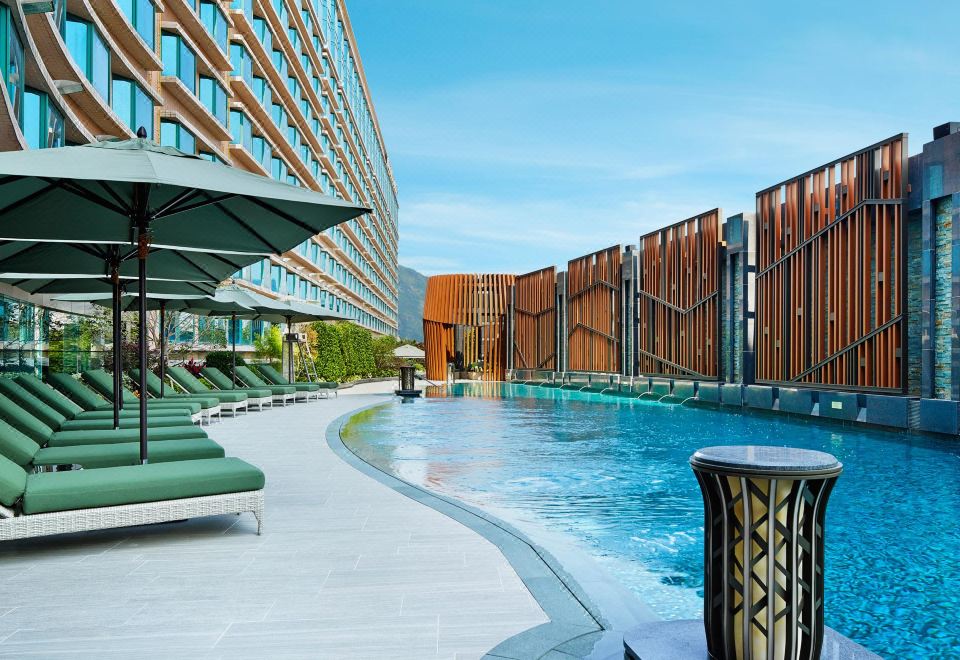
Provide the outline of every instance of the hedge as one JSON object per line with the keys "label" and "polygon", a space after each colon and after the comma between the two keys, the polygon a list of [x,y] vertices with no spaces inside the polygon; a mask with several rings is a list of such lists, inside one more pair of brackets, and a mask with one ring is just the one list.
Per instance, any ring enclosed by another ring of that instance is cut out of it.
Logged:
{"label": "hedge", "polygon": [[[207,354],[206,359],[206,366],[216,368],[228,375],[232,375],[233,355],[231,351],[212,351]],[[236,355],[236,364],[243,367],[246,363],[240,355]]]}
{"label": "hedge", "polygon": [[388,377],[396,375],[399,361],[394,357],[392,352],[401,342],[393,337],[381,336],[374,338],[371,332],[354,324],[345,322],[334,324],[316,322],[312,327],[316,337],[313,344],[316,368],[319,376],[324,379],[340,382],[372,377]]}
{"label": "hedge", "polygon": [[327,381],[342,382],[348,378],[344,360],[344,356],[340,344],[340,337],[336,327],[327,323],[317,322],[312,325],[317,338],[314,346],[316,370],[320,378]]}

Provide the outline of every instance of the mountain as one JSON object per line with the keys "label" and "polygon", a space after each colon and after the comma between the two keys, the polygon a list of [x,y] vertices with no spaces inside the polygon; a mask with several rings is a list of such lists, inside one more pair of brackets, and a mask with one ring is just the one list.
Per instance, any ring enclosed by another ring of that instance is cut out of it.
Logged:
{"label": "mountain", "polygon": [[401,338],[423,341],[423,332],[422,317],[427,277],[412,269],[401,265],[399,265],[399,307],[398,311],[399,323],[399,334]]}

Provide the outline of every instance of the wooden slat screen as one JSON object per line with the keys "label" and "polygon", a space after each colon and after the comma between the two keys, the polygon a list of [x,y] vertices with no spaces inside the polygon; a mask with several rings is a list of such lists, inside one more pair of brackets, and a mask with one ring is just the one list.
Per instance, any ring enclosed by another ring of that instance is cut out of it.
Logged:
{"label": "wooden slat screen", "polygon": [[428,278],[423,313],[427,376],[431,380],[445,380],[447,363],[453,360],[456,352],[455,340],[458,325],[463,341],[463,358],[464,366],[479,362],[483,365],[482,376],[483,380],[503,380],[505,376],[506,358],[506,339],[505,326],[509,289],[514,284],[515,276],[502,274],[437,275]]}
{"label": "wooden slat screen", "polygon": [[621,368],[621,246],[613,247],[569,261],[567,273],[567,300],[568,370],[573,371],[618,373]]}
{"label": "wooden slat screen", "polygon": [[708,379],[717,379],[719,371],[719,260],[721,245],[720,227],[722,212],[716,209],[640,237],[639,247],[638,318],[637,352],[640,373],[648,375],[674,375]]}
{"label": "wooden slat screen", "polygon": [[554,370],[556,366],[556,324],[557,318],[556,295],[556,267],[550,267],[517,277],[514,286],[514,330],[513,361],[514,369],[545,369]]}
{"label": "wooden slat screen", "polygon": [[899,135],[758,193],[757,198],[757,288],[756,363],[758,381],[806,383],[856,389],[903,389],[905,246],[904,199],[906,195],[907,135]]}

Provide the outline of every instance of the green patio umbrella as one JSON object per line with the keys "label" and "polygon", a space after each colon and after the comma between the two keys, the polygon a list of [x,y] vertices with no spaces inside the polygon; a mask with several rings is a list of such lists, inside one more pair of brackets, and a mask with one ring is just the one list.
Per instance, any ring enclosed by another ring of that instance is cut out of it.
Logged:
{"label": "green patio umbrella", "polygon": [[[147,265],[152,249],[158,246],[232,252],[283,253],[323,230],[369,211],[353,204],[210,161],[150,142],[142,128],[134,140],[103,141],[81,146],[0,153],[0,237],[6,240],[69,242],[91,244],[135,243],[139,284],[141,391],[146,391],[146,321]],[[141,461],[147,462],[147,400],[141,396]]]}
{"label": "green patio umbrella", "polygon": [[[267,321],[275,323],[287,322],[288,335],[291,335],[291,323],[297,323],[322,320],[353,320],[347,316],[316,304],[297,301],[289,301],[273,299],[237,285],[231,284],[218,289],[214,299],[235,302],[253,311],[250,315],[233,315],[231,325],[233,379],[235,385],[236,345],[236,330],[235,326],[237,318]],[[293,343],[289,342],[290,357],[288,367],[292,375],[293,353]]]}

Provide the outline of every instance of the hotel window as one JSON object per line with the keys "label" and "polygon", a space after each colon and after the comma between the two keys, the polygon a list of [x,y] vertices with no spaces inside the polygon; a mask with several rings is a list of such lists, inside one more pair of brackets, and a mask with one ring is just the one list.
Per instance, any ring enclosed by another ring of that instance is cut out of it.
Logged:
{"label": "hotel window", "polygon": [[63,116],[51,102],[47,94],[30,88],[26,88],[24,97],[23,120],[22,125],[24,136],[30,148],[35,149],[51,148],[64,146],[64,121]]}
{"label": "hotel window", "polygon": [[228,27],[226,18],[216,3],[203,0],[199,4],[199,11],[201,20],[207,31],[214,39],[223,51],[226,52],[228,44]]}
{"label": "hotel window", "polygon": [[287,66],[286,59],[281,51],[277,50],[272,50],[272,62],[277,71],[280,73],[281,77],[286,77]]}
{"label": "hotel window", "polygon": [[286,112],[282,105],[275,103],[271,104],[271,117],[278,129],[286,124]]}
{"label": "hotel window", "polygon": [[222,125],[227,126],[227,121],[228,117],[227,108],[228,96],[226,91],[215,79],[205,76],[199,76],[199,97],[202,103],[214,116]]}
{"label": "hotel window", "polygon": [[233,42],[230,45],[230,57],[233,68],[232,75],[241,78],[252,88],[253,80],[252,60],[250,55],[246,48],[241,44]]}
{"label": "hotel window", "polygon": [[184,40],[179,35],[167,32],[162,32],[161,46],[163,66],[163,75],[177,77],[194,95],[197,91],[197,75],[196,56]]}
{"label": "hotel window", "polygon": [[277,265],[271,265],[270,271],[271,273],[270,289],[272,292],[279,293],[282,282],[282,267]]}
{"label": "hotel window", "polygon": [[120,7],[127,19],[151,50],[155,50],[156,32],[156,8],[151,0],[119,0]]}
{"label": "hotel window", "polygon": [[261,136],[252,136],[252,151],[253,155],[259,164],[269,171],[270,168],[270,163],[272,156],[272,150],[268,142]]}
{"label": "hotel window", "polygon": [[272,106],[272,91],[267,81],[263,78],[258,76],[254,76],[252,87],[255,95],[264,109],[267,110]]}
{"label": "hotel window", "polygon": [[287,167],[285,163],[282,159],[275,157],[271,158],[271,176],[278,181],[284,181],[287,176]]}
{"label": "hotel window", "polygon": [[297,292],[297,281],[298,279],[296,275],[288,272],[286,276],[286,287],[285,291],[287,295],[295,296]]}
{"label": "hotel window", "polygon": [[315,285],[310,284],[310,295],[309,299],[313,301],[317,301],[319,294],[319,288]]}
{"label": "hotel window", "polygon": [[83,74],[91,83],[105,102],[109,103],[110,99],[111,59],[110,51],[97,29],[88,21],[72,15],[68,15],[66,21],[66,44],[71,55]]}
{"label": "hotel window", "polygon": [[19,123],[22,119],[24,89],[25,85],[24,66],[24,50],[21,39],[12,18],[9,8],[5,5],[0,4],[0,54],[2,52],[3,78],[15,117]]}
{"label": "hotel window", "polygon": [[308,299],[310,285],[307,280],[302,279],[300,280],[299,297],[304,300]]}
{"label": "hotel window", "polygon": [[252,22],[254,20],[253,13],[253,0],[232,0],[231,8],[235,10],[240,10],[243,14],[248,22]]}
{"label": "hotel window", "polygon": [[262,45],[265,51],[270,52],[272,49],[272,33],[269,28],[266,21],[262,18],[256,16],[253,20],[253,27],[254,31]]}
{"label": "hotel window", "polygon": [[198,153],[199,157],[214,163],[223,163],[222,159],[214,153],[208,151],[200,150]]}
{"label": "hotel window", "polygon": [[150,96],[135,81],[115,75],[112,82],[112,97],[111,106],[116,114],[128,127],[135,134],[140,126],[145,129],[148,139],[153,139],[154,133],[154,103]]}
{"label": "hotel window", "polygon": [[311,241],[310,246],[310,261],[314,264],[318,264],[319,256],[319,245],[315,242]]}
{"label": "hotel window", "polygon": [[195,154],[197,150],[195,136],[187,129],[177,122],[168,120],[161,120],[161,137],[160,144],[163,146],[170,146],[189,154]]}
{"label": "hotel window", "polygon": [[286,181],[289,185],[298,186],[300,185],[299,180],[295,175],[289,174],[288,175]]}
{"label": "hotel window", "polygon": [[230,130],[234,143],[243,146],[249,153],[253,153],[252,140],[252,126],[250,121],[243,112],[236,110],[230,110]]}
{"label": "hotel window", "polygon": [[287,24],[287,12],[286,7],[283,0],[272,0],[272,4],[280,19],[281,24]]}
{"label": "hotel window", "polygon": [[250,265],[250,271],[249,278],[252,284],[259,286],[263,284],[264,267],[265,261],[260,261]]}

